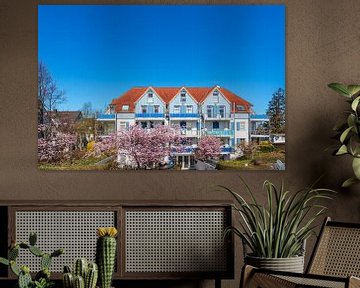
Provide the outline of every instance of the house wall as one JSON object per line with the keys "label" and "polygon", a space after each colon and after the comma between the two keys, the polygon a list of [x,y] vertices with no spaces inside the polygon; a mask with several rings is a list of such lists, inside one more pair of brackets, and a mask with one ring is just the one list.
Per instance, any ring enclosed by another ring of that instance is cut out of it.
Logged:
{"label": "house wall", "polygon": [[[160,105],[160,109],[158,113],[165,113],[165,107],[164,103],[156,93],[157,92],[153,91],[153,102],[151,103],[148,102],[148,90],[137,102],[135,106],[135,113],[142,113],[141,106],[144,105],[149,107],[150,106]],[[152,111],[148,109],[147,113],[154,113],[154,110],[152,110]]]}
{"label": "house wall", "polygon": [[[343,98],[327,88],[327,84],[333,82],[360,83],[360,21],[356,20],[360,14],[359,0],[304,0],[300,1],[280,0],[245,0],[211,1],[199,0],[195,3],[214,4],[258,3],[269,4],[277,3],[286,5],[286,50],[287,132],[286,172],[263,171],[226,171],[180,172],[148,171],[138,172],[56,171],[46,172],[37,170],[36,142],[37,112],[37,7],[38,1],[19,1],[5,0],[0,2],[0,85],[1,110],[0,117],[0,201],[15,200],[66,200],[70,201],[101,200],[121,201],[126,200],[161,200],[174,201],[215,200],[232,201],[228,194],[217,191],[213,186],[219,184],[240,191],[242,187],[238,176],[244,178],[261,202],[267,201],[262,189],[263,180],[268,179],[279,185],[282,179],[289,190],[295,191],[314,182],[319,176],[324,175],[318,185],[338,190],[337,200],[329,202],[326,214],[339,221],[360,222],[360,185],[347,190],[340,188],[341,182],[352,174],[351,163],[347,157],[333,157],[328,147],[334,144],[332,127],[343,120],[344,112],[348,107]],[[214,286],[214,280],[199,282],[186,281],[148,282],[138,284],[132,281],[127,287],[209,288]],[[222,281],[222,288],[233,288],[238,287],[242,262],[241,245],[237,240],[235,252],[235,280]],[[42,0],[41,4],[75,3],[69,0]],[[101,0],[78,0],[76,3],[105,3]],[[143,1],[140,3],[172,3],[171,1]],[[313,241],[308,241],[307,253],[312,251]],[[126,3],[113,0],[106,3]],[[190,0],[177,3],[192,3]]]}
{"label": "house wall", "polygon": [[186,113],[186,109],[185,111],[187,105],[192,105],[193,107],[193,112],[191,113],[198,113],[198,105],[191,96],[187,93],[186,94],[186,103],[182,103],[181,100],[181,93],[179,92],[175,97],[169,104],[169,111],[170,113],[174,113],[174,106],[176,105],[180,105],[182,106],[180,112],[181,113]]}
{"label": "house wall", "polygon": [[[223,95],[219,91],[219,102],[214,104],[213,97],[212,91],[206,98],[203,102],[202,105],[201,110],[204,115],[207,115],[207,107],[208,105],[219,106],[217,107],[224,105],[225,107],[225,114],[226,118],[229,118],[231,109],[229,108],[231,107],[230,104]],[[213,110],[215,114],[212,118],[214,118],[216,117],[216,109]]]}

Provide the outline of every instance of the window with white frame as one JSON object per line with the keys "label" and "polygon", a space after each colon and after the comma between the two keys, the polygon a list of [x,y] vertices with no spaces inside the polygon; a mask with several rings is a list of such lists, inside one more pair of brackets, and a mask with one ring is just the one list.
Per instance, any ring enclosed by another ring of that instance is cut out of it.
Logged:
{"label": "window with white frame", "polygon": [[153,103],[154,101],[154,96],[152,91],[149,91],[148,94],[148,100],[147,98],[148,102],[149,103]]}
{"label": "window with white frame", "polygon": [[154,105],[154,113],[160,113],[160,106],[158,105]]}
{"label": "window with white frame", "polygon": [[186,92],[183,90],[182,89],[180,96],[180,101],[181,103],[185,103],[186,101]]}
{"label": "window with white frame", "polygon": [[186,113],[193,113],[193,106],[191,105],[187,105],[186,108]]}
{"label": "window with white frame", "polygon": [[209,105],[207,107],[207,116],[208,118],[212,118],[213,116],[213,106]]}
{"label": "window with white frame", "polygon": [[181,109],[180,105],[175,105],[173,111],[175,113],[180,113],[180,107]]}
{"label": "window with white frame", "polygon": [[142,105],[141,108],[141,113],[147,113],[147,106],[146,105]]}
{"label": "window with white frame", "polygon": [[239,122],[240,124],[240,131],[241,131],[245,130],[246,126],[244,121]]}
{"label": "window with white frame", "polygon": [[219,103],[219,93],[216,89],[213,93],[213,102],[215,103]]}
{"label": "window with white frame", "polygon": [[123,111],[128,111],[129,109],[129,105],[123,105],[122,108]]}
{"label": "window with white frame", "polygon": [[220,106],[219,107],[219,114],[221,118],[225,118],[225,107],[226,106],[222,105]]}
{"label": "window with white frame", "polygon": [[119,123],[119,129],[126,129],[127,127],[127,122],[122,121],[120,122]]}

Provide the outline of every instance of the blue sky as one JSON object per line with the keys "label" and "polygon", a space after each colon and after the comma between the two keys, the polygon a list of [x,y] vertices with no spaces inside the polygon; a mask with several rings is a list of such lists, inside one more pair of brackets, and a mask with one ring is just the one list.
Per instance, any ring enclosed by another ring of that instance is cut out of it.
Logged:
{"label": "blue sky", "polygon": [[285,88],[285,5],[113,5],[38,5],[38,57],[50,70],[59,87],[66,91],[67,101],[58,108],[62,110],[79,110],[85,102],[91,102],[94,109],[101,109],[133,86],[207,86],[219,85],[227,88],[254,104],[255,113],[264,113],[274,91],[278,88]]}

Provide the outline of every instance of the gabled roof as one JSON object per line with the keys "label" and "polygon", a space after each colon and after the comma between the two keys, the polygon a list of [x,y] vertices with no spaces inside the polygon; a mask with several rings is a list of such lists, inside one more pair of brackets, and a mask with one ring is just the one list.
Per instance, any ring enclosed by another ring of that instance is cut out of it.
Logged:
{"label": "gabled roof", "polygon": [[[185,88],[198,103],[203,102],[210,92],[218,86],[214,86],[212,87],[151,87],[161,98],[167,105],[170,102],[182,88]],[[133,87],[122,95],[115,99],[113,99],[111,104],[115,105],[115,112],[134,112],[135,108],[135,104],[144,94],[150,87]],[[233,111],[235,106],[235,112],[251,112],[251,103],[238,96],[229,90],[222,87],[218,87],[219,91],[225,96],[232,105],[232,109]],[[123,111],[122,108],[123,105],[129,105],[129,109],[127,111]],[[236,105],[240,105],[244,107],[244,110],[238,110]]]}
{"label": "gabled roof", "polygon": [[165,103],[169,103],[173,98],[179,91],[182,88],[180,87],[153,87],[153,88],[158,95],[162,98]]}
{"label": "gabled roof", "polygon": [[202,102],[215,87],[190,87],[186,89],[189,91],[189,92],[199,103]]}
{"label": "gabled roof", "polygon": [[149,87],[134,87],[129,90],[119,97],[115,99],[113,99],[111,104],[115,105],[115,112],[122,112],[122,106],[125,105],[129,105],[129,110],[126,112],[130,112],[134,111],[135,107],[135,103],[145,92],[148,88]]}
{"label": "gabled roof", "polygon": [[[231,106],[235,106],[236,107],[231,107],[233,113],[234,112],[251,112],[251,108],[253,105],[249,102],[240,97],[229,90],[225,88],[221,87],[220,86],[219,90],[232,104],[236,104]],[[244,108],[244,110],[242,110],[238,109],[238,105],[243,106]]]}

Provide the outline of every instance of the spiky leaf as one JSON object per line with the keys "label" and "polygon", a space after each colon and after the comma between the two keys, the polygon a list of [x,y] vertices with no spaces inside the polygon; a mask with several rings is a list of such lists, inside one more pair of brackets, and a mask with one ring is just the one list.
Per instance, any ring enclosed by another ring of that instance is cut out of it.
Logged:
{"label": "spiky leaf", "polygon": [[343,145],[337,150],[336,155],[341,155],[346,154],[348,153],[347,146],[345,145]]}
{"label": "spiky leaf", "polygon": [[343,182],[342,187],[347,188],[353,185],[358,184],[360,183],[360,180],[355,177],[352,177]]}
{"label": "spiky leaf", "polygon": [[51,257],[57,257],[63,254],[64,252],[64,250],[62,249],[59,249],[55,250],[55,251],[51,253]]}
{"label": "spiky leaf", "polygon": [[346,85],[339,83],[332,83],[327,86],[343,96],[350,98],[351,96]]}

